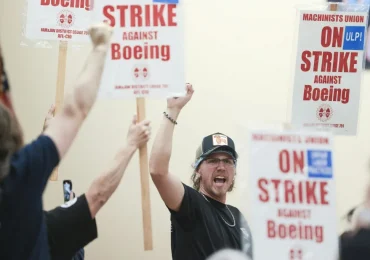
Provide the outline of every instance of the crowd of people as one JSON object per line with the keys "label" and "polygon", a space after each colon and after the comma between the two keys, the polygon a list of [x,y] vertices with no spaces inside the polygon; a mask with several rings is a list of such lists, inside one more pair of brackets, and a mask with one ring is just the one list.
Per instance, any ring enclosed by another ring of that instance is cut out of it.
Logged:
{"label": "crowd of people", "polygon": [[[88,191],[77,197],[72,196],[66,204],[47,211],[43,209],[42,197],[49,178],[53,171],[63,160],[95,102],[113,29],[105,23],[92,26],[89,32],[93,47],[76,82],[72,93],[66,96],[62,109],[56,114],[53,106],[49,111],[44,123],[43,132],[29,143],[25,144],[22,129],[11,103],[9,85],[2,57],[0,64],[1,75],[0,134],[0,259],[4,260],[49,259],[84,260],[84,247],[98,237],[96,218],[98,213],[116,190],[132,157],[138,149],[147,143],[151,136],[150,121],[146,120],[139,122],[134,114],[128,131],[126,141],[116,154],[108,168],[92,181]],[[186,96],[167,98],[167,106],[159,129],[156,134],[150,156],[149,167],[152,180],[171,216],[171,251],[173,260],[253,260],[253,235],[246,219],[238,208],[226,203],[227,195],[234,187],[238,157],[237,148],[232,138],[222,133],[216,132],[204,137],[201,141],[195,153],[192,178],[192,187],[183,182],[169,169],[174,131],[181,111],[192,98],[195,90],[191,84],[186,84]],[[340,236],[340,259],[364,259],[370,257],[370,189],[364,203],[351,213],[353,227]]]}

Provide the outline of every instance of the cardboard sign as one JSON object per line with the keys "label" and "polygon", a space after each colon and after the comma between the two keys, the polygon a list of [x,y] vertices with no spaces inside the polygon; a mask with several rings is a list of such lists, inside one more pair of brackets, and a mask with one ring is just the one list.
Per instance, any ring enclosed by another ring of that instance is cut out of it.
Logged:
{"label": "cardboard sign", "polygon": [[355,135],[357,131],[357,126],[364,56],[364,49],[367,29],[367,12],[354,13],[350,12],[306,11],[300,11],[297,56],[296,61],[292,108],[292,124],[308,127],[315,127],[320,126],[331,129],[335,134],[350,135]]}
{"label": "cardboard sign", "polygon": [[99,95],[102,97],[125,98],[181,96],[185,94],[184,55],[184,33],[183,4],[159,3],[147,0],[112,0],[95,2],[94,20],[105,21],[115,28],[109,53],[107,57]]}
{"label": "cardboard sign", "polygon": [[32,40],[60,40],[70,42],[89,42],[90,39],[87,31],[91,23],[91,11],[93,8],[93,0],[27,0],[27,15],[25,29],[25,37]]}
{"label": "cardboard sign", "polygon": [[277,259],[297,260],[310,259],[320,260],[337,259],[338,249],[336,202],[332,149],[333,145],[332,137],[329,133],[281,131],[267,130],[252,130],[249,136],[249,192],[249,197],[251,201],[250,220],[254,243],[254,260]]}

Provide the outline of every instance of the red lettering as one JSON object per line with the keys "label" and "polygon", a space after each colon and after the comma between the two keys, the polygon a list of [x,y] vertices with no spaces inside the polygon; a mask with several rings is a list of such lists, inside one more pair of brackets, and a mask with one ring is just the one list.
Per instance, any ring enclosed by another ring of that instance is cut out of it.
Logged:
{"label": "red lettering", "polygon": [[304,163],[304,155],[303,151],[297,152],[298,151],[293,151],[291,156],[290,153],[286,150],[282,150],[279,154],[279,167],[281,172],[283,173],[287,173],[292,169],[290,168],[294,168],[294,173],[298,172],[303,173]]}
{"label": "red lettering", "polygon": [[[307,203],[310,205],[312,200],[313,204],[317,204],[317,201],[315,192],[316,182],[306,182],[306,193]],[[321,190],[319,191],[321,192]],[[319,193],[321,194],[323,193]],[[325,194],[324,195],[325,197]]]}
{"label": "red lettering", "polygon": [[310,210],[300,209],[302,210],[292,209],[278,209],[278,213],[277,215],[280,219],[280,217],[287,218],[294,218],[309,219],[311,216],[311,212]]}
{"label": "red lettering", "polygon": [[[116,24],[115,19],[114,12],[118,11],[117,12],[119,17],[120,23],[120,27],[141,27],[145,26],[147,27],[152,26],[159,27],[173,26],[177,26],[176,17],[176,11],[177,5],[173,4],[160,4],[156,5],[120,5],[114,6],[108,5],[103,7],[103,14],[107,19],[112,27]],[[51,1],[49,0],[41,0],[44,1]]]}
{"label": "red lettering", "polygon": [[280,171],[284,173],[288,173],[290,169],[290,165],[289,152],[286,150],[284,150],[279,153],[279,165]]}
{"label": "red lettering", "polygon": [[[158,59],[163,61],[167,61],[171,59],[170,46],[168,45],[149,45],[145,41],[143,46],[138,45],[134,46],[130,46],[126,45],[122,46],[118,43],[112,43],[111,48],[111,59],[114,60],[120,59],[129,60],[133,58],[137,60],[143,60],[141,59],[150,60],[154,60]],[[122,53],[121,51],[122,48]]]}
{"label": "red lettering", "polygon": [[302,60],[301,69],[303,72],[307,72],[311,70],[315,72],[349,72],[353,73],[357,72],[357,67],[356,69],[358,53],[356,52],[338,52],[316,51],[311,52],[306,50],[302,52],[301,58]]}
{"label": "red lettering", "polygon": [[120,44],[116,44],[114,43],[112,44],[111,45],[111,54],[112,60],[119,60],[121,58],[120,51]]}
{"label": "red lettering", "polygon": [[[126,25],[126,17],[125,13],[128,8],[128,6],[121,5],[117,6],[117,8],[119,10],[120,26],[121,27],[125,27]],[[114,12],[114,8],[113,6],[113,10]]]}
{"label": "red lettering", "polygon": [[275,227],[275,223],[272,221],[267,221],[267,236],[270,238],[274,238],[276,236]]}
{"label": "red lettering", "polygon": [[331,42],[331,33],[327,32],[330,30],[330,27],[326,26],[322,29],[321,36],[321,45],[324,47],[329,47]]}
{"label": "red lettering", "polygon": [[322,196],[320,196],[320,204],[324,205],[328,205],[330,203],[326,200],[326,196],[328,193],[327,189],[326,191],[327,183],[328,182],[321,182],[320,185],[320,194],[324,195]]}
{"label": "red lettering", "polygon": [[[298,181],[275,179],[267,179],[263,178],[258,180],[258,188],[260,192],[259,198],[261,202],[267,203],[271,201],[278,203],[282,202],[289,204],[301,204],[324,205],[328,205],[329,203],[327,196],[328,196],[327,185],[328,185],[326,181],[310,181],[308,180]],[[285,194],[281,201],[280,199],[280,194]],[[271,186],[271,195],[270,191],[269,186]]]}
{"label": "red lettering", "polygon": [[115,24],[115,19],[114,15],[111,14],[111,12],[114,12],[114,7],[109,5],[105,6],[104,5],[103,11],[103,15],[109,20],[107,20],[110,26],[114,27],[116,23]]}
{"label": "red lettering", "polygon": [[175,21],[174,20],[176,16],[175,9],[176,9],[176,5],[174,4],[169,4],[168,7],[168,26],[177,26],[177,22]]}
{"label": "red lettering", "polygon": [[162,5],[154,5],[155,9],[154,7],[153,14],[154,26],[165,26],[165,21],[163,16],[164,8],[166,6]]}
{"label": "red lettering", "polygon": [[298,151],[293,151],[293,156],[294,172],[296,173],[298,172],[303,173],[304,163],[304,153],[303,151],[297,152]]}
{"label": "red lettering", "polygon": [[310,70],[311,64],[310,59],[308,59],[312,56],[311,55],[310,51],[303,51],[302,54],[301,59],[302,57],[303,64],[301,64],[301,70],[304,72],[308,72]]}
{"label": "red lettering", "polygon": [[298,190],[297,194],[298,192],[298,197],[299,203],[304,203],[304,200],[303,187],[302,188],[303,184],[304,183],[300,182],[298,184]]}
{"label": "red lettering", "polygon": [[142,19],[142,9],[140,5],[133,5],[129,8],[131,8],[131,25],[134,27],[141,27],[143,26]]}
{"label": "red lettering", "polygon": [[151,16],[151,14],[150,9],[151,5],[145,5],[145,26],[150,26]]}
{"label": "red lettering", "polygon": [[70,8],[83,8],[88,11],[92,10],[92,6],[90,4],[90,0],[41,0],[41,5],[44,6],[49,6],[47,5],[56,6],[60,6],[65,8],[69,7]]}
{"label": "red lettering", "polygon": [[267,237],[271,239],[292,239],[305,240],[309,240],[313,241],[317,243],[322,243],[324,239],[323,232],[323,226],[305,225],[299,222],[296,224],[278,224],[272,220],[267,220]]}
{"label": "red lettering", "polygon": [[294,183],[291,181],[286,181],[285,184],[285,201],[287,201],[289,203],[295,203],[295,198],[294,187]]}
{"label": "red lettering", "polygon": [[275,192],[275,202],[279,203],[280,202],[279,197],[279,187],[281,180],[277,179],[271,179],[271,181],[273,184]]}
{"label": "red lettering", "polygon": [[260,179],[258,182],[258,187],[261,191],[263,193],[259,195],[259,199],[263,202],[267,202],[269,199],[268,191],[265,189],[264,185],[267,185],[268,183],[269,182],[265,179]]}
{"label": "red lettering", "polygon": [[334,86],[330,86],[329,88],[322,87],[324,88],[314,88],[310,85],[305,85],[304,88],[303,95],[303,99],[304,101],[308,101],[312,100],[315,101],[336,101],[345,104],[349,102],[350,94],[350,89],[348,89],[334,88]]}
{"label": "red lettering", "polygon": [[332,31],[332,28],[328,26],[326,26],[322,29],[321,38],[321,45],[324,47],[330,47],[328,46],[335,47],[342,47],[343,31],[343,27],[337,28],[339,27],[334,27]]}

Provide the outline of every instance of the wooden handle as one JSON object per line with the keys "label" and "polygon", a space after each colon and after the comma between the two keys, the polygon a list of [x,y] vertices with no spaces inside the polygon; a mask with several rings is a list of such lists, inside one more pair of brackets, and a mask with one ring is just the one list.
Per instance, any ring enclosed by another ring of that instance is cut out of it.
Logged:
{"label": "wooden handle", "polygon": [[[68,42],[62,41],[61,41],[59,45],[58,67],[57,74],[56,94],[55,103],[55,113],[58,113],[62,107],[64,98],[64,92],[65,80],[66,68],[67,54],[68,46]],[[56,167],[50,177],[50,181],[57,181],[58,179],[58,167]]]}
{"label": "wooden handle", "polygon": [[[140,167],[141,186],[142,204],[143,226],[144,236],[144,251],[153,250],[152,232],[151,217],[150,194],[149,189],[149,178],[148,153],[147,146],[146,144],[139,149]],[[138,122],[139,122],[145,119],[145,98],[137,98],[137,118]]]}
{"label": "wooden handle", "polygon": [[337,4],[333,2],[331,2],[330,5],[330,11],[337,11],[338,7],[338,4]]}

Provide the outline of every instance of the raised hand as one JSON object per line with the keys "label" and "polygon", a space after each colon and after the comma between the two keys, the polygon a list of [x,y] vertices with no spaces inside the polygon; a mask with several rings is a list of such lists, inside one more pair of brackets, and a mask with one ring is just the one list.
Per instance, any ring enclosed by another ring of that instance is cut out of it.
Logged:
{"label": "raised hand", "polygon": [[150,121],[148,120],[142,120],[144,121],[138,123],[136,118],[138,117],[134,116],[130,127],[128,132],[127,139],[128,145],[137,148],[139,148],[148,142],[149,138],[150,140],[151,132]]}
{"label": "raised hand", "polygon": [[176,97],[168,98],[167,101],[167,107],[169,110],[173,110],[172,109],[180,111],[190,100],[191,99],[194,92],[194,90],[191,84],[187,83],[186,86],[186,90],[187,92],[185,96],[181,97]]}
{"label": "raised hand", "polygon": [[113,28],[107,24],[105,23],[98,23],[100,24],[93,25],[89,30],[90,37],[95,48],[96,47],[102,45],[108,45],[109,42],[113,31]]}

